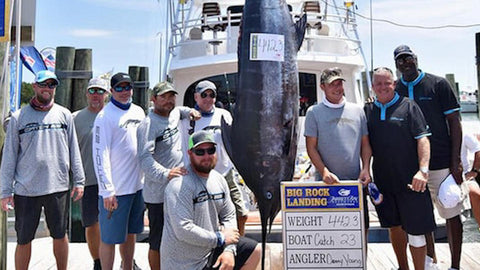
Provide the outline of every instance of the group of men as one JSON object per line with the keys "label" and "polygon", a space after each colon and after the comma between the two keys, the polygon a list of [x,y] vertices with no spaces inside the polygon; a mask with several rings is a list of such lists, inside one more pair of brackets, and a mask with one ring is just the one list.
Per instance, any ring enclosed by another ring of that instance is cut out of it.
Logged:
{"label": "group of men", "polygon": [[[95,269],[113,269],[115,245],[119,243],[123,269],[135,269],[134,255],[136,234],[143,231],[144,204],[148,210],[149,226],[149,264],[152,269],[173,269],[180,265],[186,269],[212,269],[221,265],[230,269],[255,269],[260,259],[260,246],[255,241],[242,237],[247,213],[233,177],[233,166],[225,151],[221,137],[220,120],[233,121],[228,111],[214,107],[217,88],[210,80],[197,83],[194,96],[196,102],[195,109],[175,106],[176,91],[172,84],[163,81],[153,88],[151,100],[154,105],[146,117],[142,108],[132,103],[133,82],[127,73],[117,73],[111,78],[109,87],[106,81],[98,78],[90,80],[86,93],[88,107],[72,114],[68,110],[54,103],[54,93],[59,81],[50,70],[37,73],[33,86],[35,95],[28,105],[13,114],[8,125],[0,172],[2,210],[15,208],[17,239],[15,263],[17,269],[28,269],[31,246],[43,206],[53,243],[58,269],[66,269],[68,261],[68,240],[66,236],[69,201],[69,194],[76,200],[82,198],[82,222],[86,229],[86,237]],[[394,50],[395,65],[402,76],[398,81],[389,68],[377,68],[373,73],[372,89],[377,97],[363,107],[347,102],[344,94],[342,70],[335,68],[325,69],[321,76],[320,87],[325,92],[322,102],[309,108],[306,115],[305,132],[307,152],[318,173],[317,179],[331,185],[343,180],[357,179],[366,187],[371,181],[370,160],[373,156],[373,179],[383,196],[383,201],[375,206],[382,226],[389,228],[390,237],[400,269],[409,269],[406,251],[409,244],[415,269],[436,268],[433,234],[435,227],[433,204],[446,221],[451,255],[451,269],[459,269],[462,242],[461,203],[446,208],[438,198],[438,191],[443,180],[450,174],[458,185],[464,181],[460,155],[462,136],[458,101],[447,80],[419,70],[416,55],[410,47],[402,45]],[[468,180],[475,177],[480,167],[480,153],[470,172],[465,172]],[[368,227],[368,212],[365,204],[365,223]],[[110,92],[110,102],[104,105]]]}
{"label": "group of men", "polygon": [[[143,109],[132,103],[133,82],[127,73],[116,73],[110,80],[110,87],[106,80],[98,78],[91,79],[86,90],[87,107],[72,114],[68,109],[54,103],[54,94],[59,81],[54,73],[47,70],[37,73],[33,86],[35,94],[30,103],[13,114],[8,126],[1,168],[1,201],[4,212],[15,208],[15,227],[17,234],[17,246],[15,254],[15,269],[28,269],[32,243],[43,206],[53,245],[58,269],[68,269],[68,239],[66,235],[69,206],[68,190],[75,201],[81,199],[82,219],[89,250],[94,261],[93,269],[113,269],[116,244],[120,244],[121,269],[139,269],[134,260],[136,235],[144,230],[144,210],[146,205],[150,226],[148,259],[151,269],[202,269],[212,269],[220,266],[224,269],[255,269],[260,259],[260,246],[255,241],[242,237],[237,226],[237,219],[244,224],[247,212],[233,178],[233,167],[223,147],[217,126],[222,116],[231,121],[230,113],[214,107],[217,87],[211,82],[205,80],[197,85],[195,96],[198,111],[187,107],[175,107],[176,89],[168,82],[159,83],[153,88],[151,98],[153,106],[146,117]],[[193,132],[181,130],[195,120],[199,120]],[[168,196],[164,196],[165,188],[172,181]],[[110,93],[110,102],[104,103]],[[182,140],[187,142],[185,149]]]}
{"label": "group of men", "polygon": [[[417,56],[408,45],[400,45],[394,51],[395,66],[402,75],[396,82],[394,74],[390,69],[383,67],[375,69],[373,73],[372,88],[375,94],[374,100],[363,107],[347,102],[344,95],[342,70],[335,68],[325,69],[321,77],[321,87],[325,94],[322,102],[309,108],[306,115],[305,127],[306,147],[311,160],[318,172],[317,179],[329,184],[342,180],[351,180],[358,179],[365,187],[370,181],[370,158],[373,157],[372,169],[374,181],[383,197],[383,201],[375,205],[381,225],[388,228],[391,242],[399,264],[399,269],[409,269],[406,251],[409,244],[415,269],[437,269],[433,233],[436,226],[433,211],[434,204],[441,217],[446,219],[446,224],[451,257],[451,269],[460,269],[460,261],[463,229],[460,218],[462,203],[458,200],[451,206],[446,206],[438,199],[438,191],[442,182],[450,175],[459,186],[463,181],[460,151],[462,143],[462,132],[460,118],[460,106],[454,93],[448,82],[443,78],[424,72],[418,68]],[[480,165],[478,162],[473,169],[475,173]]]}

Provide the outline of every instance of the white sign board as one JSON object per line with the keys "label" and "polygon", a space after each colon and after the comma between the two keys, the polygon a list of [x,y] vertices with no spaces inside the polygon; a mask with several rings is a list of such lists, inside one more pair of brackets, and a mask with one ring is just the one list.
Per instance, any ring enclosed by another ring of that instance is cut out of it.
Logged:
{"label": "white sign board", "polygon": [[326,185],[320,182],[308,183],[282,182],[283,239],[284,251],[284,261],[285,269],[366,269],[366,257],[365,250],[366,244],[363,211],[363,197],[361,184],[356,181],[343,181],[339,184],[333,185]]}
{"label": "white sign board", "polygon": [[285,44],[283,35],[274,34],[256,33],[250,33],[250,55],[249,59],[252,61],[261,61],[259,60],[268,61],[272,61],[283,62],[284,60],[285,48],[284,44]]}

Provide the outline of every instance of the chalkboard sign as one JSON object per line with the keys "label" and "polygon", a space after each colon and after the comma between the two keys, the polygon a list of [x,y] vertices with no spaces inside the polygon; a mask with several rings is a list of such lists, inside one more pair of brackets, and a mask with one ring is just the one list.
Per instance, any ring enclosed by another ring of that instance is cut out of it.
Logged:
{"label": "chalkboard sign", "polygon": [[281,187],[282,197],[282,209],[284,260],[285,269],[366,269],[366,250],[365,227],[363,213],[363,204],[362,185],[357,181],[344,181],[334,185],[327,185],[321,182],[308,183],[290,182],[283,182]]}

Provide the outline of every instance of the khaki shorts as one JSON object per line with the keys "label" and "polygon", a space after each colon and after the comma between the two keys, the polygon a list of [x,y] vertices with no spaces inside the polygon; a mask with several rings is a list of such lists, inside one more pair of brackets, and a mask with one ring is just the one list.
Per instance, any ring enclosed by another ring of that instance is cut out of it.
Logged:
{"label": "khaki shorts", "polygon": [[[460,203],[456,206],[452,208],[444,208],[437,198],[438,192],[439,187],[443,180],[450,174],[450,170],[448,168],[446,169],[434,170],[430,170],[429,174],[428,185],[430,192],[432,200],[440,216],[445,219],[449,219],[461,214],[463,207],[463,203]],[[465,191],[463,195],[465,199]]]}

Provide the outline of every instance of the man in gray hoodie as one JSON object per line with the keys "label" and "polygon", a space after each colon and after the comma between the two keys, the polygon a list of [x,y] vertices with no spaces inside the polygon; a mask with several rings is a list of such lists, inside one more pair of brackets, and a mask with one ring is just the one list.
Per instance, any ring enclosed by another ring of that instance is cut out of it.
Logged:
{"label": "man in gray hoodie", "polygon": [[190,161],[187,174],[173,179],[168,184],[165,190],[164,208],[165,212],[165,222],[161,247],[162,258],[160,266],[164,269],[213,269],[219,266],[223,269],[256,269],[261,255],[261,247],[256,241],[240,236],[236,225],[235,207],[230,197],[230,190],[223,176],[213,169],[217,163],[216,144],[213,133],[202,130],[192,134],[189,138],[188,145],[188,154]]}
{"label": "man in gray hoodie", "polygon": [[69,172],[71,172],[73,181],[72,197],[76,194],[74,201],[79,200],[83,195],[83,189],[85,178],[73,119],[69,110],[54,103],[55,89],[59,82],[55,74],[47,70],[37,72],[33,87],[35,95],[31,100],[30,104],[13,113],[8,126],[0,170],[1,188],[1,199],[2,209],[7,212],[11,207],[15,207],[15,227],[17,234],[17,245],[15,255],[15,269],[28,269],[31,253],[31,243],[38,225],[43,206],[50,234],[53,239],[53,249],[58,269],[63,270],[67,269],[68,259],[68,240],[66,233],[69,204],[68,192],[69,188]]}

